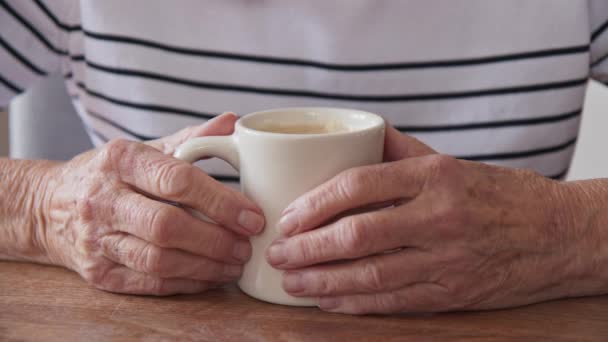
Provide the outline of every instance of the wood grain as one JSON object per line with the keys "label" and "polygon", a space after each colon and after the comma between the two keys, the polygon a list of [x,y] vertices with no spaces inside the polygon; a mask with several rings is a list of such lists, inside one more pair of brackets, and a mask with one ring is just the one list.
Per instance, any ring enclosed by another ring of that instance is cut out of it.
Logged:
{"label": "wood grain", "polygon": [[518,340],[549,341],[608,341],[608,296],[556,301],[507,310],[429,315],[353,316],[325,313],[315,308],[296,308],[267,304],[248,297],[232,286],[202,294],[159,298],[153,297],[120,295],[103,292],[90,287],[74,273],[60,268],[20,263],[0,262],[0,340],[16,341],[31,340],[54,341],[93,341],[104,340],[123,341],[134,340],[157,341],[173,340],[222,341],[325,341],[341,342],[362,340],[367,341],[437,340],[488,341]]}

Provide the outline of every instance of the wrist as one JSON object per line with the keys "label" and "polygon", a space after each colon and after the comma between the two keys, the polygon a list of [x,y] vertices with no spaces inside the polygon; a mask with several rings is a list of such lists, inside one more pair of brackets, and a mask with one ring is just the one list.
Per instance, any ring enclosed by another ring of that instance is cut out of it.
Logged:
{"label": "wrist", "polygon": [[0,186],[3,193],[0,197],[0,211],[2,211],[0,228],[4,233],[5,238],[0,241],[0,253],[4,259],[39,262],[44,263],[54,263],[49,254],[46,221],[46,208],[48,208],[47,199],[49,194],[50,176],[51,172],[58,163],[49,161],[3,160],[0,169],[3,176]]}
{"label": "wrist", "polygon": [[42,259],[35,261],[52,264],[61,265],[62,263],[57,254],[54,252],[56,243],[50,225],[51,220],[49,216],[51,211],[53,194],[60,176],[60,169],[61,163],[50,161],[43,161],[36,165],[31,171],[29,180],[31,184],[29,194],[29,200],[31,207],[26,209],[25,213],[29,218],[32,229],[32,244],[37,252],[39,252]]}
{"label": "wrist", "polygon": [[558,194],[556,200],[557,205],[553,213],[554,217],[552,222],[559,237],[558,251],[561,255],[562,265],[562,282],[565,287],[567,296],[572,297],[608,293],[608,230],[608,183],[604,180],[587,180],[558,183]]}

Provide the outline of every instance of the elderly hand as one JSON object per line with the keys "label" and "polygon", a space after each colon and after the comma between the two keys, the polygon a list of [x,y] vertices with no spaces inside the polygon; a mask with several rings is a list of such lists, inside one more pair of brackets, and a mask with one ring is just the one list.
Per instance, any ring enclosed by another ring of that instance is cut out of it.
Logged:
{"label": "elderly hand", "polygon": [[441,311],[498,308],[525,304],[585,292],[576,282],[594,264],[580,251],[593,250],[594,242],[584,225],[577,227],[570,217],[576,202],[570,185],[545,178],[530,171],[504,168],[459,160],[439,154],[412,138],[388,127],[385,154],[386,163],[348,170],[298,199],[286,209],[278,227],[285,236],[272,243],[267,252],[267,259],[274,267],[284,270],[283,288],[294,296],[319,297],[319,308],[333,312],[349,313],[436,312]]}
{"label": "elderly hand", "polygon": [[[225,114],[201,126],[188,128],[174,135],[145,144],[121,140],[113,141],[100,148],[83,154],[64,164],[57,166],[47,177],[47,192],[44,203],[41,234],[51,261],[75,270],[85,279],[98,288],[112,292],[159,295],[199,292],[238,278],[252,250],[247,237],[261,231],[264,221],[259,208],[241,194],[222,185],[192,165],[171,157],[175,147],[184,141],[194,136],[231,134],[236,118],[235,114]],[[218,224],[196,218],[183,207],[191,208],[204,214]],[[178,203],[181,207],[166,203]]]}

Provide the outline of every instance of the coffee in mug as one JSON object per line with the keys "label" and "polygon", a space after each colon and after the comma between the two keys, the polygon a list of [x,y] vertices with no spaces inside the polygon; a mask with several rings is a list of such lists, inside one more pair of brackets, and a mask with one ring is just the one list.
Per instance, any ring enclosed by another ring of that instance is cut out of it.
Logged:
{"label": "coffee in mug", "polygon": [[338,121],[331,121],[327,120],[327,121],[293,123],[283,123],[279,122],[263,123],[258,126],[254,126],[253,128],[260,131],[275,133],[294,134],[321,134],[339,132],[347,131],[348,128]]}

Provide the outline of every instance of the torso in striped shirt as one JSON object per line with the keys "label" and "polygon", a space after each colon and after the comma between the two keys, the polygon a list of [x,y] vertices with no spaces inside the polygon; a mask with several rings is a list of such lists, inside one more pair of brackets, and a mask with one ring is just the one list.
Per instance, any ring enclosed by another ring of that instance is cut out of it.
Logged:
{"label": "torso in striped shirt", "polygon": [[[402,131],[413,135],[437,150],[457,157],[512,167],[530,168],[550,177],[561,177],[569,166],[578,131],[586,83],[590,71],[601,80],[603,76],[603,53],[608,51],[608,34],[603,33],[608,10],[605,0],[520,0],[498,1],[472,0],[452,1],[430,0],[390,1],[357,0],[289,2],[276,0],[144,1],[25,1],[11,0],[3,4],[0,18],[2,46],[0,61],[5,94],[23,88],[42,74],[55,70],[65,73],[67,88],[96,145],[112,138],[149,139],[169,134],[187,125],[195,125],[228,109],[241,114],[274,107],[321,106],[356,108],[381,114]],[[235,175],[224,162],[207,161],[204,167],[214,175]]]}

